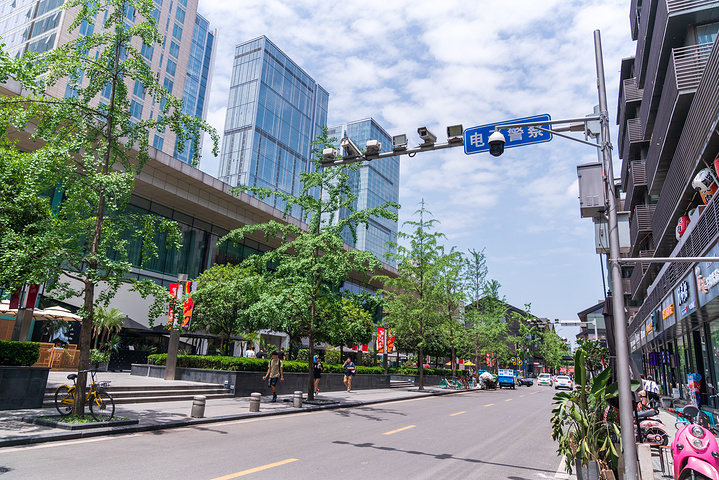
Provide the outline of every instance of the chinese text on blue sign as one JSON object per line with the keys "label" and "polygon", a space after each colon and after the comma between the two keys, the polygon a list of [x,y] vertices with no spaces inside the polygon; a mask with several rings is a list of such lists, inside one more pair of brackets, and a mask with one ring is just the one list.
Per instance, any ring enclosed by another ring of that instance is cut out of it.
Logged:
{"label": "chinese text on blue sign", "polygon": [[[539,115],[500,122],[469,128],[464,131],[464,151],[467,155],[489,151],[488,137],[494,132],[496,126],[501,125],[506,125],[544,121],[550,121],[552,117],[548,114]],[[534,127],[515,127],[517,128],[503,129],[501,130],[506,140],[505,149],[532,144],[547,142],[552,139],[552,134],[539,130]],[[551,129],[551,125],[542,125],[541,127],[547,129]]]}

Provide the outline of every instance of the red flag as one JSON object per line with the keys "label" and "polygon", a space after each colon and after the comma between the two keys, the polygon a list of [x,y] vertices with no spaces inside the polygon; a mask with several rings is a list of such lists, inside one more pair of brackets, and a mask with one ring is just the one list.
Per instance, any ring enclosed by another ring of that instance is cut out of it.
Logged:
{"label": "red flag", "polygon": [[377,331],[377,352],[380,353],[384,353],[385,335],[385,329],[383,328],[378,328]]}
{"label": "red flag", "polygon": [[[194,305],[193,299],[188,297],[184,303],[182,328],[186,330],[190,328],[189,327]],[[193,292],[195,291],[197,286],[197,282],[187,282],[185,286],[185,294],[189,296]]]}
{"label": "red flag", "polygon": [[[170,302],[169,305],[169,311],[168,324],[172,326],[174,326],[175,322],[173,309],[172,302]],[[178,283],[171,283],[169,288],[169,292],[171,296],[177,298]]]}
{"label": "red flag", "polygon": [[362,344],[362,352],[368,352],[368,344],[364,344],[363,346]]}

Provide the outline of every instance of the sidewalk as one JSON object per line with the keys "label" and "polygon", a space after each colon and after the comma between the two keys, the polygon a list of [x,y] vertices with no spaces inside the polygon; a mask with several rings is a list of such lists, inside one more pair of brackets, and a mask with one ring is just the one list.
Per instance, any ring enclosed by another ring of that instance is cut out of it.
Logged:
{"label": "sidewalk", "polygon": [[[427,396],[470,392],[478,390],[444,390],[437,387],[427,387],[423,393],[415,388],[376,389],[347,392],[322,392],[315,398],[323,404],[307,404],[305,395],[302,408],[293,408],[291,395],[279,395],[276,403],[271,403],[271,396],[262,397],[260,412],[249,413],[250,397],[239,397],[207,400],[203,418],[190,418],[192,400],[180,401],[116,405],[115,415],[140,420],[137,425],[92,428],[79,430],[67,430],[22,422],[24,417],[52,416],[58,413],[54,408],[0,411],[0,448],[5,447],[91,437],[96,436],[173,428],[264,416],[287,414],[336,408],[344,408],[388,402]],[[149,377],[133,376],[128,373],[115,373],[109,372],[100,374],[100,381],[111,381],[113,386],[186,385],[198,385],[194,382],[178,381],[168,381]],[[48,381],[48,388],[54,388],[66,382],[67,372],[51,372]]]}

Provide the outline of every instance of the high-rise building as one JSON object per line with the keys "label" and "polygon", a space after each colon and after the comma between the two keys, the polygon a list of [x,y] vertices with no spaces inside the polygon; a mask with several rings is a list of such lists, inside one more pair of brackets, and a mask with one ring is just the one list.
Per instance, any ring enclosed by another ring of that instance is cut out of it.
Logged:
{"label": "high-rise building", "polygon": [[[310,145],[321,131],[321,126],[326,125],[329,94],[303,70],[268,39],[263,36],[236,46],[225,124],[218,178],[233,186],[241,185],[265,187],[298,196],[302,190],[298,174],[312,170]],[[284,206],[280,199],[273,197],[263,201],[283,211]],[[298,219],[301,213],[298,207],[290,215]]]}
{"label": "high-rise building", "polygon": [[[158,20],[158,29],[165,37],[163,44],[146,47],[136,38],[136,46],[164,86],[173,94],[186,100],[185,111],[201,118],[205,118],[213,59],[213,45],[216,32],[210,31],[208,22],[197,13],[198,0],[155,0],[155,10],[152,15]],[[76,10],[62,10],[64,0],[0,0],[0,34],[10,55],[19,59],[25,52],[45,52],[82,35],[88,35],[100,29],[107,14],[102,14],[91,24],[84,22],[71,33],[67,30],[75,19]],[[145,96],[143,84],[128,79],[132,116],[138,120],[157,117],[161,106]],[[150,140],[152,146],[171,155],[177,152],[175,135],[167,130],[165,133],[153,132]],[[48,94],[58,97],[69,97],[75,93],[64,81],[48,89]],[[130,25],[138,19],[135,10],[129,6],[125,10],[125,21]],[[194,146],[189,145],[180,158],[187,163]],[[106,99],[109,95],[109,90],[102,93]]]}
{"label": "high-rise building", "polygon": [[[630,24],[632,38],[637,41],[635,56],[621,61],[618,112],[618,151],[622,161],[621,171],[622,187],[626,193],[625,208],[630,214],[631,257],[694,257],[719,256],[719,205],[715,196],[719,143],[719,52],[716,39],[719,28],[719,1],[691,0],[681,2],[670,0],[631,1]],[[674,394],[685,398],[689,374],[701,374],[701,382],[697,382],[701,403],[717,408],[719,401],[710,395],[719,378],[719,272],[717,263],[669,262],[635,264],[630,280],[633,301],[641,305],[628,326],[630,349],[637,363],[663,386],[667,395]],[[700,172],[706,176],[702,192],[696,191],[692,183]]]}
{"label": "high-rise building", "polygon": [[[364,162],[362,166],[351,174],[350,183],[353,193],[358,196],[353,206],[356,210],[377,207],[387,202],[399,202],[399,157],[391,157]],[[357,228],[357,242],[353,241],[350,231],[343,232],[343,241],[356,249],[373,252],[377,258],[393,266],[397,263],[385,257],[385,253],[394,253],[388,242],[395,241],[398,230],[398,222],[390,219],[370,217],[368,229],[361,226]],[[368,140],[378,140],[381,144],[381,152],[391,152],[392,138],[374,119],[368,118],[328,128],[328,135],[336,139],[338,149],[341,138],[348,137],[362,150]],[[340,216],[347,214],[341,210]]]}

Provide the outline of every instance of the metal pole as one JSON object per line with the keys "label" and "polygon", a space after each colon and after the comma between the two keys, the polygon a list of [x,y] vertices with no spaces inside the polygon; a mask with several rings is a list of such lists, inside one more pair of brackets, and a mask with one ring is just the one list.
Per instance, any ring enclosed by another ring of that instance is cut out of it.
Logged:
{"label": "metal pole", "polygon": [[594,30],[595,54],[599,100],[603,161],[606,177],[606,184],[609,213],[608,225],[609,231],[611,277],[614,291],[613,302],[616,354],[616,372],[619,394],[619,413],[621,425],[621,435],[625,467],[624,480],[638,480],[638,466],[632,412],[632,406],[627,328],[624,310],[624,301],[622,287],[621,267],[618,261],[620,257],[620,251],[614,180],[609,131],[609,124],[600,30]]}
{"label": "metal pole", "polygon": [[598,341],[599,341],[598,332],[597,324],[597,320],[596,319],[593,321],[595,333],[595,340]]}

